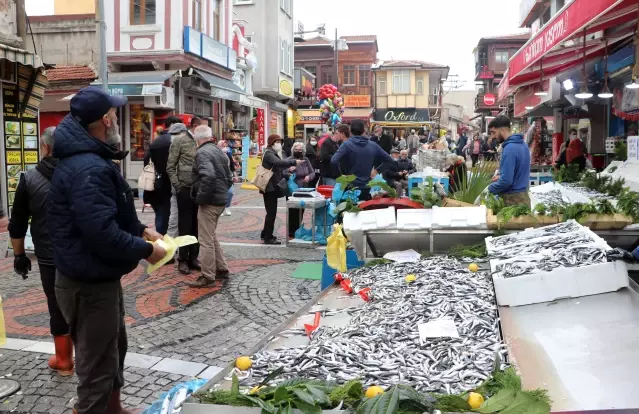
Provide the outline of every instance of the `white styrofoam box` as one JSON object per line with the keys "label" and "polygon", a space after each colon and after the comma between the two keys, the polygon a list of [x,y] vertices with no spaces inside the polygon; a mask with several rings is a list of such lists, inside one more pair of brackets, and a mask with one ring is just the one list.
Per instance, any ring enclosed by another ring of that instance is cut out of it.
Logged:
{"label": "white styrofoam box", "polygon": [[480,206],[466,207],[433,207],[433,211],[432,228],[487,228],[487,209],[485,205]]}
{"label": "white styrofoam box", "polygon": [[357,213],[344,212],[343,217],[343,227],[345,231],[356,231],[361,230],[362,226],[360,215]]}
{"label": "white styrofoam box", "polygon": [[493,282],[496,294],[498,306],[520,306],[538,303],[549,302],[563,298],[574,298],[616,291],[629,286],[628,271],[625,263],[620,261],[611,262],[575,268],[564,268],[556,269],[550,272],[544,272],[512,278],[504,278],[493,275]]}
{"label": "white styrofoam box", "polygon": [[564,223],[560,223],[537,228],[531,228],[523,230],[523,231],[507,235],[495,237],[491,236],[485,239],[488,253],[500,250],[494,246],[494,241],[503,238],[516,236],[520,239],[509,244],[509,246],[525,243],[528,243],[533,240],[543,237],[547,237],[545,233],[547,230],[551,230],[556,227],[569,223],[576,225],[576,231],[585,229],[585,227],[572,219]]}
{"label": "white styrofoam box", "polygon": [[368,230],[381,229],[396,228],[396,216],[394,207],[387,207],[389,208],[363,211],[359,213],[361,224],[361,229],[365,231]]}
{"label": "white styrofoam box", "polygon": [[433,214],[433,209],[401,209],[397,211],[397,229],[428,229],[432,228]]}

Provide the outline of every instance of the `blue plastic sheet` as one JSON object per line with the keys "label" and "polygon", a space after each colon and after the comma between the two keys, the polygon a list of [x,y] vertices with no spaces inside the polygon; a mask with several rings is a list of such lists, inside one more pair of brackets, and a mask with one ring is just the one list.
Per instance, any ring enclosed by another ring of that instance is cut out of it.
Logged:
{"label": "blue plastic sheet", "polygon": [[207,383],[207,380],[203,379],[195,379],[190,381],[182,383],[177,384],[166,393],[162,394],[162,396],[141,414],[160,414],[164,400],[165,400],[168,396],[169,400],[173,398],[180,388],[187,388],[187,394],[189,395],[193,393],[199,389]]}
{"label": "blue plastic sheet", "polygon": [[[383,178],[381,174],[378,174],[369,182],[373,184],[378,183],[380,183],[385,184],[386,182]],[[371,196],[374,196],[379,193],[383,192],[383,190],[378,186],[372,186],[370,192]]]}
{"label": "blue plastic sheet", "polygon": [[[295,238],[301,240],[312,242],[313,240],[312,233],[312,229],[306,229],[303,224],[295,233]],[[326,237],[323,227],[316,227],[315,242],[321,245],[326,245],[327,243]]]}
{"label": "blue plastic sheet", "polygon": [[289,178],[288,180],[288,184],[289,194],[292,194],[293,192],[298,190],[299,188],[298,184],[295,182],[296,174],[292,174]]}

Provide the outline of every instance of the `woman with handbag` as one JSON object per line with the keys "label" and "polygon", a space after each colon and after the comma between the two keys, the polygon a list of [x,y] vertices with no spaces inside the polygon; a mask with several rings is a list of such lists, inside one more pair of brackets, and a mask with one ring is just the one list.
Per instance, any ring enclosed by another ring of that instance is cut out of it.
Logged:
{"label": "woman with handbag", "polygon": [[262,163],[256,175],[266,178],[268,176],[267,171],[270,171],[270,178],[265,186],[256,184],[263,196],[266,213],[263,229],[261,233],[261,239],[268,245],[276,245],[281,244],[274,236],[274,226],[277,213],[278,199],[287,195],[288,189],[288,183],[283,173],[287,167],[291,172],[295,170],[296,166],[304,162],[302,159],[288,159],[282,160],[278,154],[282,147],[283,139],[278,135],[269,135],[267,142],[267,147],[264,151],[262,157]]}

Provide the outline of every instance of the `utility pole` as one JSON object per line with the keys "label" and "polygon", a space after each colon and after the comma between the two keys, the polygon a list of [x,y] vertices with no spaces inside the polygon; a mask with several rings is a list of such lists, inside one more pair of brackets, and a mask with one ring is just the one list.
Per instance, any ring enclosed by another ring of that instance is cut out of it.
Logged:
{"label": "utility pole", "polygon": [[[106,33],[105,10],[105,0],[98,0],[98,5],[99,19],[97,23],[98,25],[98,33],[100,41],[100,75],[101,83],[103,90],[108,91],[108,71],[107,66],[106,43]],[[121,0],[114,0],[119,1]]]}
{"label": "utility pole", "polygon": [[338,65],[338,31],[336,27],[335,32],[334,55],[335,69],[335,81],[334,85],[339,88],[339,82],[338,78],[339,74]]}

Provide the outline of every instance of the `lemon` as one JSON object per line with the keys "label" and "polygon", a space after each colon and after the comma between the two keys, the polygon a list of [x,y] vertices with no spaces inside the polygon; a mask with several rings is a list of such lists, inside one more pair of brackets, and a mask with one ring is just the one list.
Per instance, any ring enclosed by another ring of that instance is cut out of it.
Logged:
{"label": "lemon", "polygon": [[415,281],[416,279],[416,275],[412,274],[410,274],[405,277],[405,281],[408,283],[411,283]]}
{"label": "lemon", "polygon": [[250,390],[249,394],[252,395],[259,393],[259,391],[264,387],[256,386]]}
{"label": "lemon", "polygon": [[245,356],[241,356],[236,359],[236,366],[239,370],[244,371],[248,370],[252,365],[252,361],[249,357]]}
{"label": "lemon", "polygon": [[471,408],[473,409],[477,409],[484,403],[484,399],[482,395],[478,393],[472,392],[468,394],[468,399],[467,401]]}
{"label": "lemon", "polygon": [[477,272],[479,270],[479,266],[475,263],[471,263],[468,267],[468,269],[472,272]]}
{"label": "lemon", "polygon": [[376,396],[384,393],[384,391],[381,387],[377,386],[371,386],[366,390],[365,395],[368,398],[372,398]]}

